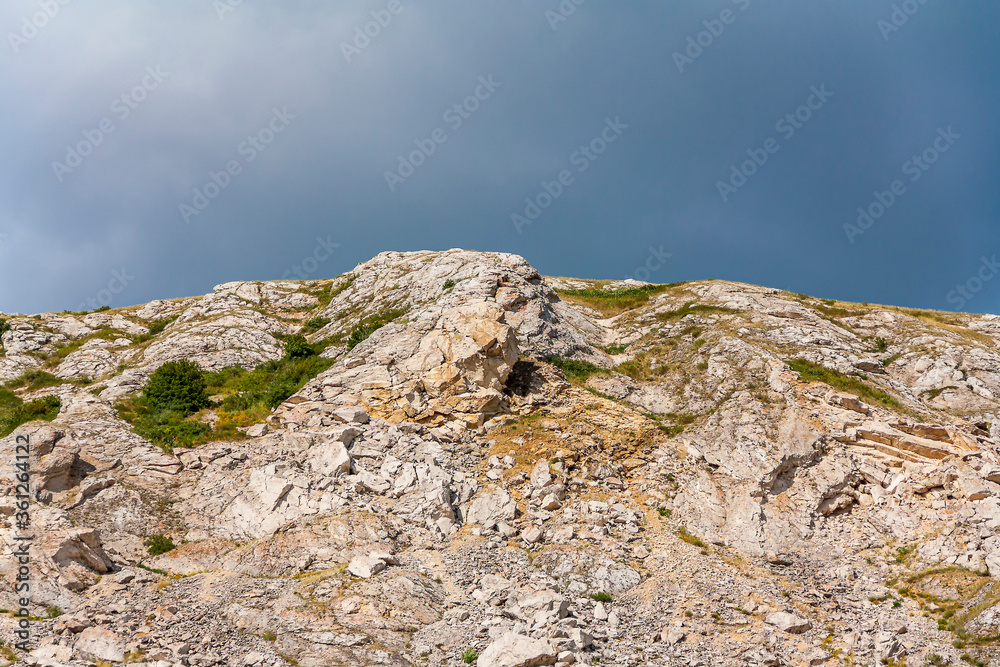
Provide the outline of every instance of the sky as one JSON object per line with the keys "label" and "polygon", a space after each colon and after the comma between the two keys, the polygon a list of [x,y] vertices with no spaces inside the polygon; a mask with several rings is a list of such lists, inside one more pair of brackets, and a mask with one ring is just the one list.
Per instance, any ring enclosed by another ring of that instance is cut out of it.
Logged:
{"label": "sky", "polygon": [[713,278],[747,282],[826,298],[968,312],[1000,312],[1000,122],[1000,4],[992,0],[632,0],[362,0],[357,2],[233,0],[4,0],[0,16],[0,311],[29,313],[122,306],[210,292],[215,284],[238,280],[317,279],[338,276],[382,251],[462,248],[520,253],[544,275],[668,282]]}

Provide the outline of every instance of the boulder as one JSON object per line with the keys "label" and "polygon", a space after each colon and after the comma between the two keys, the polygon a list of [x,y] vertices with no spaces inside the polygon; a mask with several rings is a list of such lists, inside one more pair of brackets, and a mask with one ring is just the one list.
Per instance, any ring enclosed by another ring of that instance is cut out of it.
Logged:
{"label": "boulder", "polygon": [[515,518],[517,511],[517,503],[504,488],[497,488],[492,491],[484,492],[472,501],[466,514],[465,519],[467,523],[479,524],[486,528],[491,528],[502,522],[509,522]]}
{"label": "boulder", "polygon": [[508,632],[489,645],[485,651],[478,658],[477,667],[536,667],[555,664],[557,659],[557,652],[548,642]]}
{"label": "boulder", "polygon": [[808,631],[812,626],[808,621],[790,613],[784,612],[775,612],[767,616],[765,619],[766,624],[772,625],[785,632],[793,634],[800,634]]}
{"label": "boulder", "polygon": [[120,662],[124,660],[126,653],[126,643],[120,636],[110,630],[99,627],[89,627],[81,632],[74,646],[75,651],[99,660],[114,662]]}

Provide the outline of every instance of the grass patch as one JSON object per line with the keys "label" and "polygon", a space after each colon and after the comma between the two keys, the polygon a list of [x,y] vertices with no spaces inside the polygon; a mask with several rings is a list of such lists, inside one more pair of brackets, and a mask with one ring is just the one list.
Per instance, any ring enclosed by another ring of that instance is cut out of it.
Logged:
{"label": "grass patch", "polygon": [[475,663],[478,659],[479,653],[475,648],[469,647],[462,652],[460,657],[463,662],[470,665]]}
{"label": "grass patch", "polygon": [[676,534],[685,542],[701,549],[706,550],[708,549],[708,544],[696,536],[688,532],[685,526],[680,526]]}
{"label": "grass patch", "polygon": [[902,353],[896,353],[885,359],[881,360],[882,367],[887,367],[889,366],[903,356]]}
{"label": "grass patch", "polygon": [[302,334],[308,334],[313,333],[321,329],[330,323],[331,319],[327,317],[323,317],[315,317],[308,320],[302,325]]}
{"label": "grass patch", "polygon": [[937,397],[942,393],[947,390],[952,389],[957,390],[960,388],[954,385],[950,385],[945,387],[928,390],[921,392],[921,397],[926,396],[929,401]]}
{"label": "grass patch", "polygon": [[590,594],[590,598],[595,601],[604,603],[606,602],[610,602],[614,599],[610,594],[604,591],[601,591]]}
{"label": "grass patch", "polygon": [[635,309],[647,303],[651,297],[683,283],[682,282],[660,285],[646,285],[637,287],[614,290],[607,290],[597,287],[582,289],[556,290],[557,294],[566,301],[590,307],[598,311],[605,317],[612,317],[627,311]]}
{"label": "grass patch", "polygon": [[179,315],[170,316],[170,317],[154,319],[148,325],[148,332],[132,338],[133,344],[139,344],[147,342],[153,339],[160,334],[171,324],[179,318]]}
{"label": "grass patch", "polygon": [[853,394],[866,401],[891,408],[901,408],[899,401],[883,390],[875,388],[857,378],[843,374],[801,358],[786,360],[792,370],[800,375],[803,382],[823,382],[838,390]]}
{"label": "grass patch", "polygon": [[16,379],[9,382],[3,385],[9,389],[23,389],[28,392],[36,391],[45,388],[58,386],[64,383],[65,381],[47,372],[39,370],[29,370]]}
{"label": "grass patch", "polygon": [[335,286],[333,282],[328,283],[320,289],[313,292],[306,290],[300,290],[311,294],[318,299],[320,307],[324,308],[328,307],[331,301],[349,288],[355,281],[358,276],[352,274],[344,276],[343,280]]}
{"label": "grass patch", "polygon": [[569,381],[583,381],[592,375],[606,373],[606,370],[588,362],[558,357],[547,357],[540,360],[551,364],[563,371]]}
{"label": "grass patch", "polygon": [[407,313],[408,309],[386,309],[378,313],[363,320],[353,328],[348,338],[347,345],[348,350],[351,350],[369,337],[380,328]]}
{"label": "grass patch", "polygon": [[26,403],[14,393],[6,389],[0,388],[0,438],[5,437],[22,425],[37,420],[51,421],[56,418],[61,407],[61,400],[56,396],[48,396]]}

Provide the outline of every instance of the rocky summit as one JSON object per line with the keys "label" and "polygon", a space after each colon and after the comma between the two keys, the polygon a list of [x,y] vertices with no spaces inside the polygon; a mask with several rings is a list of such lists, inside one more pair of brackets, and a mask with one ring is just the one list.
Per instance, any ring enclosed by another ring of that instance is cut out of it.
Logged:
{"label": "rocky summit", "polygon": [[[848,303],[718,280],[668,285],[543,277],[520,256],[452,250],[381,255],[332,280],[226,283],[205,296],[95,312],[0,316],[0,489],[4,519],[0,629],[7,661],[30,665],[338,665],[528,667],[543,665],[1000,665],[1000,318]],[[210,399],[186,413],[173,406],[154,412],[150,379],[186,359]]]}

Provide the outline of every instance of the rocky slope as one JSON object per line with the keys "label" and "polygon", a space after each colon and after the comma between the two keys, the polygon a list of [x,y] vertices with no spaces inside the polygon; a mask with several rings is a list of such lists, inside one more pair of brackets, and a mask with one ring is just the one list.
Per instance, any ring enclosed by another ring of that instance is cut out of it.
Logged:
{"label": "rocky slope", "polygon": [[[330,281],[224,284],[206,296],[96,313],[6,316],[0,383],[43,368],[64,383],[15,389],[24,402],[55,394],[62,402],[55,420],[25,423],[1,441],[0,512],[4,515],[1,608],[19,610],[17,536],[32,534],[30,653],[8,652],[9,659],[37,665],[86,665],[133,661],[160,665],[571,665],[844,665],[1000,663],[1000,588],[1000,432],[1000,318],[831,302],[749,285],[710,281],[661,286],[543,278],[519,256],[457,251],[383,254]],[[166,452],[138,436],[116,408],[168,360],[190,359],[207,371],[282,359],[286,338],[306,323],[333,364],[238,437]],[[26,437],[31,444],[30,529],[18,529],[17,447]],[[150,557],[143,540],[154,533],[169,536],[177,548]],[[14,645],[18,618],[0,615],[0,636]]]}

